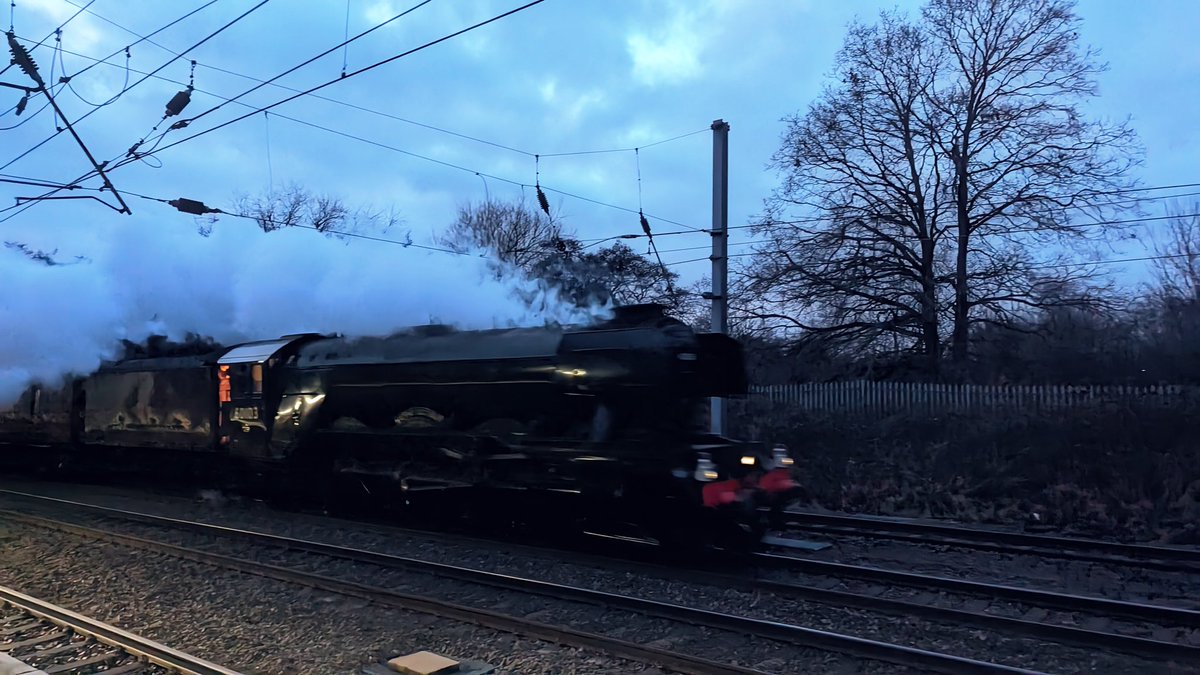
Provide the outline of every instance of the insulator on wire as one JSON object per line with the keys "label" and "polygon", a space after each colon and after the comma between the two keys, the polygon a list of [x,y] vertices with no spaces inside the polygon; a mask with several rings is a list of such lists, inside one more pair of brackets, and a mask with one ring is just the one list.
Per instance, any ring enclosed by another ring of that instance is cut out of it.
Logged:
{"label": "insulator on wire", "polygon": [[25,110],[28,103],[29,95],[27,92],[18,102],[15,108],[15,115],[20,116]]}
{"label": "insulator on wire", "polygon": [[541,208],[548,215],[550,215],[550,208],[548,200],[546,196],[539,185],[536,186],[537,197]]}
{"label": "insulator on wire", "polygon": [[166,202],[181,212],[196,215],[203,215],[209,213],[222,213],[221,209],[212,208],[199,201],[185,198],[174,199]]}
{"label": "insulator on wire", "polygon": [[177,92],[167,104],[164,118],[175,116],[179,114],[188,105],[193,88],[190,85],[187,89]]}
{"label": "insulator on wire", "polygon": [[649,237],[651,236],[651,230],[650,225],[647,219],[641,211],[639,211],[640,224],[646,236]]}
{"label": "insulator on wire", "polygon": [[24,46],[17,42],[15,32],[9,31],[6,35],[12,57],[12,61],[28,76],[41,87],[45,85],[39,73],[36,63]]}

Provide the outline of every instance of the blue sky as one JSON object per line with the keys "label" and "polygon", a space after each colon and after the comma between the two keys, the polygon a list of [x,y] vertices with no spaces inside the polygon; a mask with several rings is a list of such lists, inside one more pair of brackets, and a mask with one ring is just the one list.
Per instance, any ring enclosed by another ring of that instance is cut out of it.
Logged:
{"label": "blue sky", "polygon": [[[385,115],[306,97],[162,152],[152,166],[136,162],[112,173],[116,188],[155,197],[190,197],[228,210],[239,193],[257,193],[292,182],[360,206],[397,209],[404,223],[384,236],[425,243],[452,219],[459,204],[491,197],[532,199],[535,170],[533,155],[640,147],[683,134],[701,132],[647,149],[540,159],[541,184],[579,197],[549,191],[550,201],[579,237],[590,240],[639,231],[639,199],[656,233],[710,225],[712,120],[730,122],[730,224],[748,223],[778,179],[765,166],[779,143],[783,116],[806,107],[818,93],[850,21],[895,6],[915,13],[918,2],[803,0],[549,0],[524,12],[324,89],[320,95]],[[1112,68],[1101,77],[1095,115],[1131,118],[1147,151],[1139,178],[1145,186],[1199,182],[1200,56],[1190,35],[1200,23],[1200,3],[1181,0],[1139,3],[1089,0],[1080,3],[1083,42],[1099,49]],[[417,0],[274,0],[160,72],[163,77],[186,83],[194,57],[196,92],[183,117],[192,116],[220,102],[204,91],[234,97],[254,83],[215,69],[268,78],[341,41],[348,26],[351,36],[407,8]],[[119,215],[94,201],[44,202],[0,224],[0,239],[57,251],[58,258],[109,256],[109,275],[137,265],[188,258],[198,222],[164,205],[127,196],[134,215]],[[300,90],[358,69],[522,4],[519,0],[435,0],[383,29],[279,81]],[[203,4],[202,0],[97,0],[62,30],[62,49],[94,57],[105,57],[137,39],[108,21],[144,34]],[[181,86],[152,78],[80,122],[77,130],[96,156],[117,158],[160,119],[166,103]],[[0,173],[66,182],[90,167],[76,143],[65,133]],[[93,109],[75,94],[97,104],[122,91],[125,57],[123,53],[73,80],[56,98],[72,120]],[[153,40],[178,52],[256,4],[257,0],[219,0]],[[67,0],[15,0],[12,25],[24,44],[39,40],[78,9]],[[423,284],[430,266],[460,266],[461,259],[380,243],[351,244],[350,262],[363,245],[393,251],[362,258],[386,261],[401,282]],[[14,129],[0,131],[0,165],[48,136],[55,126],[49,110]],[[703,257],[709,239],[698,233],[661,236],[657,241],[668,263]],[[75,73],[91,62],[65,51],[61,65],[47,46],[33,52],[43,74]],[[149,72],[167,62],[172,54],[144,42],[131,47],[130,68]],[[187,129],[171,132],[169,143],[247,111],[230,104]],[[241,99],[254,107],[276,102],[291,93],[268,86]],[[37,189],[0,184],[0,209]],[[687,281],[707,273],[707,260],[675,266]],[[389,150],[289,120],[285,116],[391,146]],[[0,116],[0,128],[11,127],[42,106],[36,99],[23,117]],[[224,216],[216,228],[250,229],[250,222]],[[18,92],[0,89],[0,111],[16,103]],[[1115,249],[1112,257],[1144,255],[1137,243]],[[733,234],[731,253],[744,252],[748,231]],[[180,285],[222,283],[202,275],[179,278]],[[1115,269],[1132,281],[1145,277],[1139,265]],[[428,125],[502,145],[507,149],[419,126]],[[282,256],[288,248],[262,245],[260,256]],[[474,276],[463,281],[464,296],[478,287]],[[24,82],[13,68],[0,81]],[[141,245],[135,233],[155,233]]]}

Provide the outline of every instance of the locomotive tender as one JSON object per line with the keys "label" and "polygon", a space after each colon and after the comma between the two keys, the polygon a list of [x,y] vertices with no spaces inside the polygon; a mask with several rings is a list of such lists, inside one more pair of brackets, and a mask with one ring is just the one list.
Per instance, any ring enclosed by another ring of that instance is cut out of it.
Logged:
{"label": "locomotive tender", "polygon": [[46,463],[100,459],[100,466],[181,467],[195,461],[240,480],[249,477],[290,488],[346,486],[410,503],[498,505],[518,502],[570,508],[587,521],[634,524],[650,536],[665,541],[758,541],[771,511],[777,511],[793,489],[790,459],[780,447],[767,453],[761,444],[736,441],[708,433],[707,397],[743,395],[747,386],[740,344],[723,334],[697,333],[653,304],[618,307],[610,320],[587,326],[461,331],[442,326],[419,326],[380,338],[349,338],[302,334],[220,348],[206,354],[129,359],[105,364],[95,373],[68,381],[61,387],[30,386],[11,410],[0,414],[0,442],[6,459],[36,459]]}

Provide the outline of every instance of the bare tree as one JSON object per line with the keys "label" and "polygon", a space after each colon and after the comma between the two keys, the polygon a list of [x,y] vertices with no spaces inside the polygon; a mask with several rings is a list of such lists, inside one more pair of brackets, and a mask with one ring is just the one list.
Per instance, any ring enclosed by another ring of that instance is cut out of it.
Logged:
{"label": "bare tree", "polygon": [[460,251],[481,248],[489,252],[501,265],[496,266],[496,275],[502,275],[514,268],[525,276],[557,291],[560,297],[581,307],[608,304],[660,303],[678,311],[686,301],[687,295],[675,291],[674,284],[678,276],[621,242],[602,248],[587,250],[579,240],[565,230],[562,222],[520,202],[487,201],[480,204],[461,207],[455,223],[434,238],[440,244]]}
{"label": "bare tree", "polygon": [[[1096,295],[1065,297],[1025,291],[1060,260],[1047,261],[1031,253],[1038,247],[1071,241],[1073,245],[1107,234],[1104,228],[1078,228],[1078,214],[1103,215],[1119,198],[1119,191],[1131,185],[1126,174],[1137,162],[1134,133],[1127,125],[1086,120],[1078,104],[1098,94],[1094,77],[1105,69],[1091,49],[1079,50],[1074,0],[931,0],[922,11],[931,41],[944,55],[945,70],[929,100],[938,111],[937,138],[942,154],[950,160],[955,221],[954,316],[951,353],[960,365],[967,359],[970,328],[975,319],[985,320],[1012,305],[1039,307],[1088,304]],[[994,271],[979,279],[976,269],[994,267],[990,252],[998,239],[1020,252],[998,276]],[[1095,276],[1094,270],[1058,265],[1058,273],[1079,285]]]}
{"label": "bare tree", "polygon": [[683,295],[676,290],[674,286],[678,279],[678,274],[665,268],[656,261],[638,253],[622,242],[617,242],[612,245],[582,256],[581,261],[599,272],[599,280],[616,304],[630,304],[653,303],[663,304],[673,309],[679,309]]}
{"label": "bare tree", "polygon": [[[923,48],[923,32],[895,14],[883,14],[878,26],[853,25],[835,62],[839,85],[828,86],[806,115],[788,117],[783,147],[773,156],[773,165],[784,174],[783,184],[767,202],[767,215],[757,233],[770,239],[743,270],[735,292],[741,300],[734,308],[743,323],[752,318],[763,328],[789,326],[812,338],[857,350],[917,350],[927,355],[929,368],[935,371],[941,347],[939,316],[943,299],[938,295],[938,244],[943,237],[946,209],[940,191],[942,165],[937,160],[926,97],[940,69],[936,55]],[[787,219],[795,209],[813,216]]]}
{"label": "bare tree", "polygon": [[759,234],[770,239],[744,267],[739,311],[765,328],[793,327],[809,338],[830,340],[855,350],[919,353],[933,375],[946,345],[959,367],[966,365],[971,327],[981,322],[1015,326],[1040,309],[1105,305],[1096,267],[1078,264],[1087,244],[1102,240],[1105,227],[1079,227],[1077,216],[1110,214],[1137,158],[1133,132],[1125,125],[1088,122],[1078,108],[1081,101],[1096,93],[1091,77],[1101,70],[1090,51],[1079,52],[1071,0],[930,0],[919,24],[886,12],[875,25],[852,25],[836,62],[835,78],[805,115],[788,118],[783,144],[773,159],[784,180],[767,202]]}
{"label": "bare tree", "polygon": [[1164,296],[1200,303],[1200,214],[1200,202],[1196,202],[1188,212],[1176,205],[1168,208],[1168,215],[1173,216],[1168,222],[1167,235],[1154,245],[1159,259],[1155,261],[1160,292]]}
{"label": "bare tree", "polygon": [[1167,223],[1167,231],[1155,242],[1157,282],[1145,300],[1139,329],[1145,334],[1149,367],[1163,379],[1169,378],[1173,381],[1195,381],[1200,378],[1200,359],[1197,355],[1196,345],[1200,335],[1200,215],[1200,203],[1186,210],[1178,205],[1168,206],[1168,215],[1174,216]]}
{"label": "bare tree", "polygon": [[519,202],[506,202],[490,199],[479,204],[467,204],[459,208],[457,218],[446,231],[435,236],[435,242],[464,252],[472,248],[482,248],[504,262],[526,271],[549,255],[569,255],[561,221]]}
{"label": "bare tree", "polygon": [[400,223],[400,218],[394,209],[386,210],[367,207],[350,208],[339,198],[328,195],[316,195],[305,188],[293,183],[282,189],[255,196],[241,195],[236,199],[236,206],[240,214],[252,217],[264,231],[268,232],[287,227],[303,227],[310,228],[331,236],[367,233],[382,234]]}

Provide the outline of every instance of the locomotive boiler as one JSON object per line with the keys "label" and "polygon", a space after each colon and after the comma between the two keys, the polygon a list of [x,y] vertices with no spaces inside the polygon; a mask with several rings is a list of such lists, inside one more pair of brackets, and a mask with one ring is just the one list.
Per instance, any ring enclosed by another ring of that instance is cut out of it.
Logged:
{"label": "locomotive boiler", "polygon": [[653,304],[618,307],[609,320],[590,325],[462,331],[442,326],[418,326],[383,337],[348,337],[299,334],[194,353],[123,359],[58,387],[32,386],[0,420],[0,440],[8,459],[96,460],[107,469],[188,466],[216,467],[229,479],[337,495],[357,491],[375,498],[450,510],[471,505],[478,514],[515,505],[563,515],[591,530],[630,525],[660,541],[743,543],[757,540],[793,488],[790,458],[782,451],[708,433],[708,397],[744,395],[747,386],[741,346],[728,335],[697,333]]}

